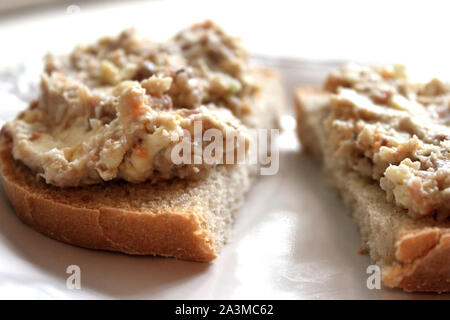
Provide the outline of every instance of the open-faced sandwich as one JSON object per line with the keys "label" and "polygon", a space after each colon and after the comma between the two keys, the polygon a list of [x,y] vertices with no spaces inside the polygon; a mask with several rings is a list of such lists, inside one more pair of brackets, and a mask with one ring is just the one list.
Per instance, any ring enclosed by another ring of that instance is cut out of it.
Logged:
{"label": "open-faced sandwich", "polygon": [[426,83],[415,83],[410,80],[401,66],[367,67],[355,65],[348,65],[329,74],[323,88],[299,87],[295,93],[299,126],[299,134],[304,148],[322,162],[325,172],[331,183],[336,186],[360,229],[363,241],[362,251],[369,253],[371,257],[381,268],[383,284],[390,287],[400,287],[408,291],[450,291],[450,86],[436,79]]}
{"label": "open-faced sandwich", "polygon": [[47,56],[38,99],[12,121],[5,124],[1,132],[1,173],[6,194],[20,219],[37,230],[53,238],[83,247],[116,251],[132,254],[170,256],[188,260],[207,261],[214,259],[227,238],[234,215],[239,207],[256,171],[254,164],[203,161],[202,153],[197,153],[198,147],[208,147],[213,138],[196,140],[195,135],[198,129],[202,135],[211,128],[220,135],[234,134],[233,144],[222,141],[227,146],[213,151],[217,161],[241,148],[247,153],[251,139],[247,132],[251,128],[273,128],[283,100],[279,76],[272,71],[250,67],[248,54],[236,39],[227,35],[214,23],[207,21],[184,30],[165,43],[155,43],[141,38],[132,30],[125,31],[116,37],[105,37],[91,45],[76,47],[71,54],[64,56]]}

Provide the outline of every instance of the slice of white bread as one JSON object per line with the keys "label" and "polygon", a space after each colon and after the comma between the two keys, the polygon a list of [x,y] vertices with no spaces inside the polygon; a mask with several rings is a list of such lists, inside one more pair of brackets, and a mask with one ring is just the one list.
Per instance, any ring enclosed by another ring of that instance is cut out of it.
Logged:
{"label": "slice of white bread", "polygon": [[422,291],[443,292],[450,291],[450,221],[439,222],[432,218],[425,218],[416,220],[407,215],[405,211],[388,202],[384,191],[374,182],[344,168],[332,160],[332,148],[329,142],[328,134],[323,123],[329,111],[329,93],[320,89],[305,87],[296,89],[295,98],[298,120],[298,130],[304,151],[312,153],[322,164],[325,172],[331,183],[337,188],[345,203],[350,209],[351,215],[359,227],[363,242],[362,251],[369,253],[372,259],[381,269],[383,285],[390,287],[400,287],[407,291]]}
{"label": "slice of white bread", "polygon": [[[7,145],[4,143],[0,145],[0,158],[4,189],[16,213],[22,221],[42,233],[59,240],[82,247],[124,252],[130,254],[167,256],[196,261],[209,261],[216,258],[228,235],[236,212],[241,205],[257,169],[255,165],[242,164],[217,166],[208,173],[206,177],[198,180],[178,179],[154,184],[148,183],[135,184],[124,181],[114,181],[96,185],[73,188],[60,188],[47,184],[41,179],[37,179],[33,173],[21,163],[13,159]],[[263,69],[253,71],[261,89],[253,107],[252,120],[260,127],[276,127],[279,111],[283,106],[283,94],[279,74]]]}

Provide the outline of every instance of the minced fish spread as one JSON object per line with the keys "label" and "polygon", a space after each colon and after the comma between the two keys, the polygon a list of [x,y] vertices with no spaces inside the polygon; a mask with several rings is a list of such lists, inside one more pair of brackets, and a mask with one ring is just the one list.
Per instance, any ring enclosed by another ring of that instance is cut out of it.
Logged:
{"label": "minced fish spread", "polygon": [[106,37],[91,45],[77,47],[69,56],[48,56],[41,80],[39,99],[13,121],[5,124],[1,132],[11,145],[13,157],[22,162],[48,183],[62,187],[86,185],[119,178],[134,182],[163,179],[193,177],[212,165],[199,162],[176,164],[171,160],[171,150],[187,133],[193,133],[195,121],[200,121],[203,131],[213,128],[224,134],[231,133],[247,142],[246,127],[240,119],[252,112],[251,108],[253,95],[258,91],[248,70],[248,54],[240,45],[238,40],[227,35],[214,23],[207,21],[184,30],[165,43],[155,43],[139,37],[134,30],[126,30],[116,37]]}
{"label": "minced fish spread", "polygon": [[414,83],[408,78],[402,66],[364,67],[356,65],[349,65],[330,74],[325,84],[325,89],[333,93],[331,100],[331,112],[326,122],[335,151],[337,161],[341,160],[350,168],[379,182],[380,187],[386,192],[388,200],[405,209],[414,217],[436,214],[441,217],[450,216],[450,86],[437,79],[424,84]]}

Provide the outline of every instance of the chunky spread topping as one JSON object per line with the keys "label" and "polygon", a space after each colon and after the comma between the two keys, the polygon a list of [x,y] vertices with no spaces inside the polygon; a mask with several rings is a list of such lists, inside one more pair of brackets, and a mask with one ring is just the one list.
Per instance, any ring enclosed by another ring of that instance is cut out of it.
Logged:
{"label": "chunky spread topping", "polygon": [[333,93],[331,100],[331,112],[326,124],[330,132],[330,137],[335,148],[336,159],[343,159],[345,164],[362,175],[370,177],[378,182],[387,195],[388,200],[408,210],[409,214],[415,217],[437,214],[441,217],[450,216],[450,86],[436,79],[424,84],[411,83],[401,66],[369,67],[350,65],[330,74],[324,88]]}
{"label": "chunky spread topping", "polygon": [[[224,135],[230,133],[248,142],[244,126],[239,119],[252,112],[250,105],[257,90],[248,71],[248,56],[237,40],[226,35],[214,23],[206,22],[191,27],[181,32],[168,42],[160,44],[139,38],[133,30],[128,30],[113,38],[103,38],[93,45],[77,47],[69,56],[47,56],[45,71],[42,75],[39,101],[33,104],[16,119],[3,127],[3,136],[8,138],[12,146],[13,157],[21,161],[49,183],[59,186],[76,186],[121,178],[131,182],[195,176],[201,171],[215,164],[193,162],[177,164],[171,160],[171,153],[176,144],[184,140],[188,133],[193,134],[196,121],[201,124],[201,130],[216,129]],[[189,142],[194,145],[199,143],[192,138]]]}

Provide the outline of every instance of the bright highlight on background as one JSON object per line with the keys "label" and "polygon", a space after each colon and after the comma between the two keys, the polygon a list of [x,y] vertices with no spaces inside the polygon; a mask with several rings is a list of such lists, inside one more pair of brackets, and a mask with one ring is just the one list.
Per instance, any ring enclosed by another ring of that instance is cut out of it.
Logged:
{"label": "bright highlight on background", "polygon": [[[269,55],[316,59],[338,59],[381,62],[402,62],[415,65],[424,71],[443,72],[450,66],[449,60],[450,46],[446,36],[450,26],[448,15],[450,3],[446,1],[358,1],[354,0],[332,1],[327,0],[311,1],[244,1],[240,0],[216,1],[51,1],[56,5],[36,6],[22,14],[17,10],[9,14],[3,11],[0,21],[0,35],[3,44],[0,54],[1,66],[33,58],[48,51],[70,51],[74,43],[93,40],[101,35],[118,33],[123,28],[136,26],[141,33],[155,39],[164,39],[192,22],[210,18],[215,20],[231,33],[240,35],[252,52]],[[68,12],[68,8],[77,8],[81,9]]]}

